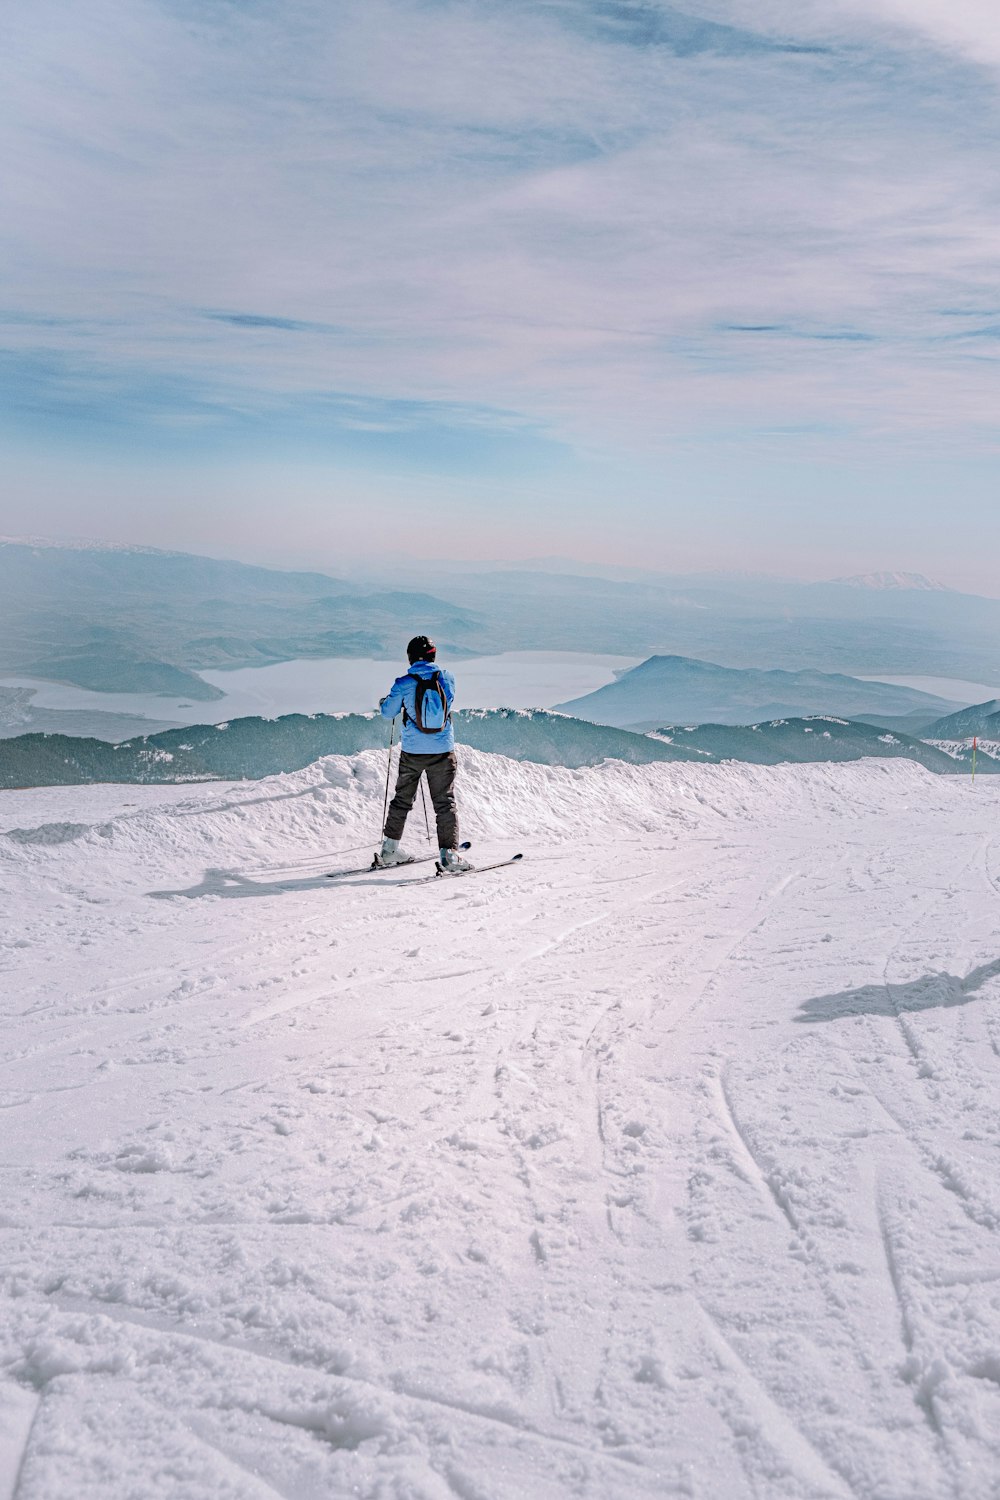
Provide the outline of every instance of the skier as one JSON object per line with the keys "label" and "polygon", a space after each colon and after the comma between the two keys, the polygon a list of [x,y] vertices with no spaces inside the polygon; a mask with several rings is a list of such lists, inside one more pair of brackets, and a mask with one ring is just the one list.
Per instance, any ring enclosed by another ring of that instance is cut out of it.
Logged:
{"label": "skier", "polygon": [[458,850],[459,838],[454,786],[458,766],[451,712],[456,687],[451,672],[435,667],[436,645],[425,635],[416,635],[407,645],[409,672],[397,678],[388,694],[380,700],[380,711],[384,718],[393,719],[402,711],[403,722],[401,755],[394,796],[389,806],[379,858],[384,866],[411,863],[414,857],[399,846],[407,817],[414,803],[421,775],[425,775],[435,812],[441,866],[446,870],[466,870],[472,868]]}

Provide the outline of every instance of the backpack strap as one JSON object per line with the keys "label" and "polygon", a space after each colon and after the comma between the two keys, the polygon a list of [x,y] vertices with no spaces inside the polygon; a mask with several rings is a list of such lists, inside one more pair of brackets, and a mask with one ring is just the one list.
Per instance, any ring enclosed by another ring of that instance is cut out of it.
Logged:
{"label": "backpack strap", "polygon": [[[402,721],[404,726],[411,722],[411,718],[407,711],[405,701],[402,706]],[[405,677],[419,683],[420,679],[417,674],[408,671]]]}

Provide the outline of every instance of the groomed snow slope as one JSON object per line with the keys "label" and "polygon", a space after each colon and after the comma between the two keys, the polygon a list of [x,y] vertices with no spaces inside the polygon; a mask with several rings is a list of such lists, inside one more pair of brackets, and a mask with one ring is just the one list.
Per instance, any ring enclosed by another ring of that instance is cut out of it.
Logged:
{"label": "groomed snow slope", "polygon": [[0,1164],[0,1496],[26,1500],[331,1500],[571,1500],[665,1496],[987,1500],[1000,1494],[1000,784],[935,777],[904,761],[801,767],[605,766],[573,772],[463,753],[463,824],[479,859],[524,847],[522,866],[460,880],[419,881],[426,868],[331,882],[321,872],[354,861],[380,819],[384,757],[335,758],[270,782],[196,789],[90,788],[3,794],[0,800],[0,974],[4,1019]]}

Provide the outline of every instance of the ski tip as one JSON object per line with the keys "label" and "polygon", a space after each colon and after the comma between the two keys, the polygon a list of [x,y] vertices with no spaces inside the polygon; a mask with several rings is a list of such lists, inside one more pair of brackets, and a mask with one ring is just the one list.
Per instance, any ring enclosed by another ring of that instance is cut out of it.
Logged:
{"label": "ski tip", "polygon": [[519,861],[523,859],[523,853],[517,853],[511,857],[511,862],[515,862]]}

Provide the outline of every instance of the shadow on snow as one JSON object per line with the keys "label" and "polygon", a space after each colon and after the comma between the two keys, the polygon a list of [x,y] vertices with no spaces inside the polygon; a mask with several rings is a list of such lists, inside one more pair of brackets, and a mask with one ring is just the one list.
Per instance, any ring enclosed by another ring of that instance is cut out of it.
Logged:
{"label": "shadow on snow", "polygon": [[929,974],[904,984],[873,984],[839,993],[814,997],[802,1003],[795,1021],[810,1023],[832,1021],[863,1014],[893,1017],[904,1013],[959,1006],[967,1003],[991,980],[1000,976],[1000,958],[974,969],[964,978],[944,973]]}
{"label": "shadow on snow", "polygon": [[[220,868],[207,868],[200,884],[183,889],[149,891],[147,896],[156,899],[219,897],[229,899],[242,899],[283,895],[317,889],[333,890],[345,881],[345,877],[330,879],[326,874],[309,876],[305,878],[268,881],[255,881],[237,871]],[[350,888],[373,885],[397,887],[410,883],[409,879],[389,880],[381,876],[366,880],[356,877],[350,878]]]}

